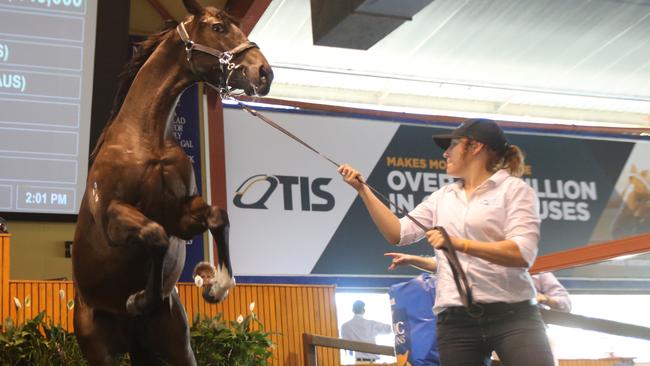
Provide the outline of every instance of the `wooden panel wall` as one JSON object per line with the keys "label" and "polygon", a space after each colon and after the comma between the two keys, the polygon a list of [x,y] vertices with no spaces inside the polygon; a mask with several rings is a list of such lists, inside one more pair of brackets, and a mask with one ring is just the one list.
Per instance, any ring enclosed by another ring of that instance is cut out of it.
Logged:
{"label": "wooden panel wall", "polygon": [[68,309],[67,302],[74,299],[74,289],[71,281],[33,281],[11,280],[9,283],[9,292],[8,296],[9,314],[16,324],[21,324],[26,320],[34,318],[40,311],[45,311],[47,315],[47,319],[55,324],[59,324],[69,331],[73,331],[73,308]]}
{"label": "wooden panel wall", "polygon": [[10,234],[0,234],[0,320],[2,321],[9,316],[9,286],[10,254]]}
{"label": "wooden panel wall", "polygon": [[[207,304],[200,295],[199,289],[192,284],[178,284],[179,294],[184,305],[190,322],[196,318],[205,316],[214,317],[219,313],[223,313],[223,319],[234,320],[240,315],[248,315],[250,303],[255,302],[254,310],[267,332],[272,333],[271,339],[276,346],[273,351],[273,365],[303,365],[302,348],[302,333],[306,332],[334,337],[338,337],[338,331],[334,296],[335,286],[260,285],[240,284],[232,291],[224,303],[215,305]],[[9,281],[8,299],[3,295],[3,303],[8,301],[9,315],[15,322],[20,323],[32,318],[44,309],[53,322],[73,331],[72,312],[66,305],[69,300],[74,298],[73,285],[71,281]],[[339,351],[331,349],[318,349],[319,365],[339,365]],[[20,307],[14,302],[14,298],[18,300]]]}
{"label": "wooden panel wall", "polygon": [[[335,303],[334,299],[335,287],[331,286],[264,285],[238,285],[223,304],[211,305],[205,302],[201,297],[198,288],[189,284],[182,284],[178,286],[181,299],[191,322],[197,316],[214,316],[218,313],[222,313],[225,319],[234,320],[240,315],[248,314],[251,302],[255,302],[255,311],[267,332],[273,333],[271,339],[276,346],[273,357],[273,365],[302,365],[302,333],[307,332],[338,337],[338,332]],[[339,365],[339,354],[337,350],[320,350],[318,356],[323,365]]]}

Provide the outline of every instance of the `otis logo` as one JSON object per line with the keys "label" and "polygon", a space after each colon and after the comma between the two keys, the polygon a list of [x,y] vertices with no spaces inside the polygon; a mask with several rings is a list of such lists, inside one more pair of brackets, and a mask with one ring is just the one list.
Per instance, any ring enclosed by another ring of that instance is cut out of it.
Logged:
{"label": "otis logo", "polygon": [[[255,175],[245,180],[238,188],[232,203],[239,208],[256,209],[268,209],[266,203],[280,185],[284,208],[284,210],[294,210],[294,201],[299,201],[301,211],[331,211],[335,204],[335,200],[333,195],[323,189],[333,179],[329,178],[318,178],[311,180],[307,177],[303,177],[276,175],[272,176],[268,175]],[[294,187],[298,188],[299,197],[294,197]],[[321,202],[312,202],[312,195],[320,199]]]}

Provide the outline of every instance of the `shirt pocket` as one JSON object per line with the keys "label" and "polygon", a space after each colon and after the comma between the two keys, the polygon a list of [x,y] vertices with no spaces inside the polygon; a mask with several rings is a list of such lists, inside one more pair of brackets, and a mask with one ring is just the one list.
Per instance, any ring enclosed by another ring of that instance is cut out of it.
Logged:
{"label": "shirt pocket", "polygon": [[490,237],[498,236],[502,234],[506,217],[505,206],[503,201],[503,197],[487,196],[489,197],[478,197],[472,204],[467,218],[470,225]]}
{"label": "shirt pocket", "polygon": [[477,203],[480,207],[488,209],[497,209],[501,208],[501,210],[504,206],[503,203],[503,199],[500,197],[496,197],[492,196],[494,197],[480,197],[477,199]]}

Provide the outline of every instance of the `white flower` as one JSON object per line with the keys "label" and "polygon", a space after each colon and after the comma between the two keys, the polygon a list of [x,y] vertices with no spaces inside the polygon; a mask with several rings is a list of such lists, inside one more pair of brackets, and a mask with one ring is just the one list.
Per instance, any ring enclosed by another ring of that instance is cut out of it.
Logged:
{"label": "white flower", "polygon": [[202,287],[203,285],[203,280],[201,276],[197,275],[194,278],[194,282],[197,287]]}
{"label": "white flower", "polygon": [[61,300],[65,299],[65,291],[62,289],[59,290],[59,295],[60,299],[63,299]]}
{"label": "white flower", "polygon": [[19,311],[22,307],[22,305],[19,299],[15,297],[13,298],[15,306]]}
{"label": "white flower", "polygon": [[255,302],[253,302],[255,301],[251,302],[249,306],[250,312],[253,312],[255,307]]}
{"label": "white flower", "polygon": [[237,323],[241,324],[243,321],[244,320],[243,315],[240,314],[237,318]]}

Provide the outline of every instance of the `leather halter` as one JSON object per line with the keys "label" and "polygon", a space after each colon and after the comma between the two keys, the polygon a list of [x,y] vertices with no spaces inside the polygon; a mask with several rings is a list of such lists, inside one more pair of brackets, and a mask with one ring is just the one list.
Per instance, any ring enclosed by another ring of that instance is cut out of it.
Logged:
{"label": "leather halter", "polygon": [[[249,41],[244,42],[232,49],[227,51],[220,51],[214,48],[206,46],[196,43],[190,39],[183,22],[180,22],[176,28],[177,31],[181,39],[184,44],[187,55],[187,59],[193,72],[194,72],[194,67],[192,61],[192,52],[197,51],[208,54],[217,58],[221,68],[224,73],[228,70],[229,71],[228,78],[234,69],[240,66],[231,61],[232,59],[239,54],[251,48],[259,48],[256,43]],[[227,85],[224,86],[227,90]]]}

